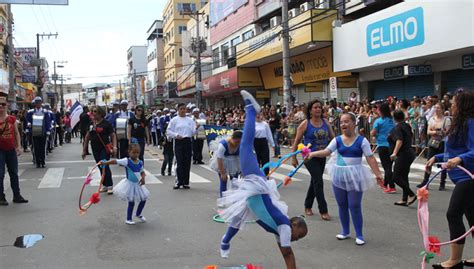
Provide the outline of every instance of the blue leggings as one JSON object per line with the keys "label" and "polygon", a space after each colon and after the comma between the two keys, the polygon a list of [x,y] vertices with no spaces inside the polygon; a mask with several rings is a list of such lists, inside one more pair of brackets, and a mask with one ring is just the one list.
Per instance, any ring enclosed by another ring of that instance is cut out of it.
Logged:
{"label": "blue leggings", "polygon": [[245,106],[246,114],[244,125],[243,134],[241,141],[240,148],[240,163],[242,175],[244,177],[248,175],[254,174],[259,176],[266,177],[264,173],[260,170],[258,162],[256,157],[253,151],[254,140],[255,136],[255,130],[256,112],[249,100],[245,100],[246,108]]}
{"label": "blue leggings", "polygon": [[[131,222],[132,218],[133,211],[135,204],[135,202],[130,202],[129,200],[127,211],[127,220],[130,220]],[[141,216],[141,214],[144,208],[146,201],[140,201],[136,212],[136,216]]]}
{"label": "blue leggings", "polygon": [[333,185],[333,189],[335,196],[339,209],[339,215],[342,229],[341,234],[346,235],[350,235],[350,221],[349,210],[352,217],[354,228],[356,232],[356,237],[364,241],[363,234],[363,224],[362,209],[361,207],[363,192],[349,191],[339,188]]}

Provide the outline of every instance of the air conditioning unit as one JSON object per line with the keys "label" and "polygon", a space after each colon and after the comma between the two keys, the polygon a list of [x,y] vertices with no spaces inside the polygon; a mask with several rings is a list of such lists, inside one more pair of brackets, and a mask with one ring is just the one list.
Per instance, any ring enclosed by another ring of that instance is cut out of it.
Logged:
{"label": "air conditioning unit", "polygon": [[311,3],[309,2],[307,2],[305,3],[301,5],[300,4],[300,9],[301,13],[303,13],[309,10],[313,7]]}
{"label": "air conditioning unit", "polygon": [[318,9],[329,9],[330,4],[328,0],[315,0],[315,8]]}
{"label": "air conditioning unit", "polygon": [[289,18],[293,18],[299,15],[300,13],[300,9],[298,8],[294,8],[290,10],[289,11]]}
{"label": "air conditioning unit", "polygon": [[272,17],[270,20],[270,28],[276,27],[277,26],[281,24],[281,16],[274,16],[276,17]]}

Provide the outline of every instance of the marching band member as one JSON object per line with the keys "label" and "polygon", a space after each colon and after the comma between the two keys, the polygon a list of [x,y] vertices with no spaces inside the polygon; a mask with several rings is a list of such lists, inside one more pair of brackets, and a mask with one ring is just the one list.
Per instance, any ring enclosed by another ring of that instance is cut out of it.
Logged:
{"label": "marching band member", "polygon": [[[46,138],[50,135],[51,121],[50,114],[46,110],[42,108],[42,101],[41,97],[35,97],[34,102],[35,108],[28,111],[26,119],[27,121],[27,131],[32,138],[32,143],[34,160],[37,168],[43,167],[44,169],[45,164]],[[42,131],[38,134],[33,134],[33,115],[39,116],[43,116],[42,127],[41,125]]]}
{"label": "marching band member", "polygon": [[[203,159],[202,153],[204,142],[204,138],[201,138],[196,135],[198,134],[196,134],[193,139],[193,164],[204,164]],[[194,108],[192,111],[192,117],[195,122],[198,129],[199,130],[203,129],[204,127],[198,124],[198,120],[201,120],[199,116],[200,112],[199,108]]]}
{"label": "marching band member", "polygon": [[[129,119],[134,117],[134,113],[131,112],[127,110],[128,105],[128,101],[123,99],[120,103],[120,109],[115,115],[115,131],[116,129],[116,120],[119,118],[124,118]],[[129,142],[127,138],[123,138],[125,139],[119,139],[118,142],[119,150],[119,154],[118,158],[123,158],[128,157],[128,144]]]}

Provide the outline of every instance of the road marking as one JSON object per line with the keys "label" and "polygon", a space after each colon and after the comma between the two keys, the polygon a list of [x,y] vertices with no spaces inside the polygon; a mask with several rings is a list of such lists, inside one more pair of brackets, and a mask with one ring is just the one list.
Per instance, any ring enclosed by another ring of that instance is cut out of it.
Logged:
{"label": "road marking", "polygon": [[[5,169],[4,186],[10,186],[10,179],[9,174],[7,169]],[[18,177],[20,177],[25,171],[25,169],[19,169],[18,172]],[[19,179],[19,181],[22,181],[22,179]]]}
{"label": "road marking", "polygon": [[[77,163],[95,163],[95,161],[93,160],[74,160],[70,161],[48,161],[47,160],[46,165],[51,164],[60,164]],[[158,161],[161,159],[156,158],[153,158],[149,159],[145,159],[145,161]],[[19,165],[32,165],[32,163],[30,162],[22,162],[24,163],[19,163]]]}
{"label": "road marking", "polygon": [[[274,172],[270,177],[270,178],[274,177],[273,178],[281,180],[285,180],[285,179],[287,175],[282,174]],[[300,182],[304,180],[294,177],[292,177],[291,180],[295,182]]]}
{"label": "road marking", "polygon": [[211,181],[204,178],[195,173],[191,172],[190,173],[190,182],[193,183],[210,183]]}
{"label": "road marking", "polygon": [[163,182],[156,177],[148,171],[149,170],[144,169],[146,177],[145,180],[146,184],[163,184]]}
{"label": "road marking", "polygon": [[215,171],[208,165],[200,165],[198,166],[206,169],[207,169],[207,170],[212,172],[215,173],[217,172]]}
{"label": "road marking", "polygon": [[64,174],[65,168],[48,168],[40,183],[38,187],[39,189],[44,188],[59,188]]}
{"label": "road marking", "polygon": [[[280,167],[291,171],[295,168],[291,165],[285,164],[282,164]],[[300,173],[307,175],[311,176],[310,175],[310,173],[305,169],[299,169],[297,173],[297,174]]]}

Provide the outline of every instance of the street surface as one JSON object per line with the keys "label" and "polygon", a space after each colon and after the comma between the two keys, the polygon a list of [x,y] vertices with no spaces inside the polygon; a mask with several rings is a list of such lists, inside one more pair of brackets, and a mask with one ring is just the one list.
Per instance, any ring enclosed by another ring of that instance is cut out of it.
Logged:
{"label": "street surface", "polygon": [[[222,268],[250,263],[268,268],[284,268],[284,263],[273,236],[255,224],[250,224],[231,241],[231,257],[226,260],[219,258],[219,242],[226,229],[226,225],[214,222],[211,217],[215,214],[219,186],[217,175],[205,165],[192,165],[191,190],[173,190],[174,177],[160,175],[162,151],[155,147],[145,153],[145,167],[147,171],[147,186],[151,193],[144,210],[148,222],[131,226],[125,224],[126,203],[113,196],[102,195],[100,204],[92,206],[84,217],[78,215],[78,196],[88,169],[95,164],[91,155],[85,161],[80,158],[81,149],[78,138],[71,143],[57,148],[49,155],[44,169],[33,168],[31,153],[23,153],[20,159],[20,184],[23,196],[30,200],[30,204],[12,204],[0,208],[0,245],[12,244],[17,236],[29,233],[41,233],[46,237],[32,248],[22,249],[11,247],[0,247],[0,268],[202,268],[206,265],[217,265]],[[419,268],[420,259],[418,255],[423,248],[417,224],[416,204],[406,208],[392,205],[401,198],[400,188],[398,194],[384,194],[377,187],[368,191],[363,199],[365,246],[356,246],[353,239],[338,242],[335,236],[339,231],[337,207],[328,177],[325,173],[325,192],[332,220],[327,222],[320,219],[319,214],[306,218],[309,232],[306,238],[292,244],[299,268]],[[430,195],[431,233],[443,240],[448,240],[448,228],[445,214],[453,186],[449,183],[445,192],[437,191],[438,185],[434,184]],[[295,176],[295,181],[280,191],[282,198],[289,206],[289,216],[304,214],[303,203],[309,183],[309,177],[306,169],[302,168]],[[418,160],[409,176],[412,183],[421,181],[423,173],[423,162]],[[115,184],[124,177],[125,170],[115,165],[112,169]],[[276,178],[283,178],[292,168],[286,165],[274,174]],[[465,252],[467,257],[474,253],[472,244],[468,241]],[[5,183],[7,200],[12,201],[8,178]],[[94,189],[90,186],[84,199],[88,198]],[[448,249],[442,249],[443,254],[449,253]],[[317,213],[316,201],[313,210]]]}

